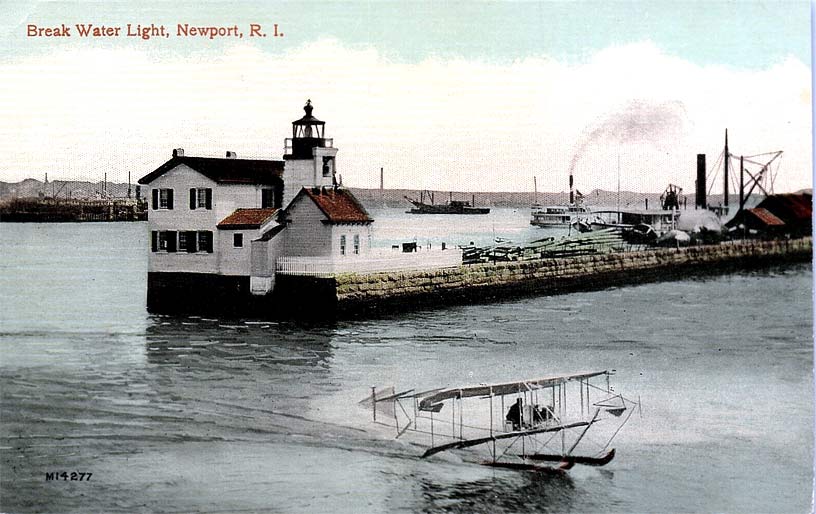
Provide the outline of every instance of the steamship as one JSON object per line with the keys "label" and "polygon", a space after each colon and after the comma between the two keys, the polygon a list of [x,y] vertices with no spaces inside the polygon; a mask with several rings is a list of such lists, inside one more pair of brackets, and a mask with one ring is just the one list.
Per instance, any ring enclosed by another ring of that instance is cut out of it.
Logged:
{"label": "steamship", "polygon": [[491,208],[483,207],[476,207],[472,204],[475,203],[475,194],[473,199],[473,203],[467,201],[453,200],[452,195],[448,203],[442,204],[435,204],[433,201],[433,193],[429,191],[429,195],[431,203],[424,203],[424,193],[422,191],[420,200],[413,199],[406,196],[405,199],[415,207],[406,212],[412,214],[462,214],[466,215],[481,214],[488,214]]}
{"label": "steamship", "polygon": [[573,176],[571,171],[569,177],[570,195],[569,204],[565,205],[560,205],[542,206],[537,203],[537,186],[534,176],[534,185],[536,196],[536,202],[533,204],[530,225],[546,228],[566,227],[585,222],[591,213],[590,209],[583,205],[583,195],[573,187]]}

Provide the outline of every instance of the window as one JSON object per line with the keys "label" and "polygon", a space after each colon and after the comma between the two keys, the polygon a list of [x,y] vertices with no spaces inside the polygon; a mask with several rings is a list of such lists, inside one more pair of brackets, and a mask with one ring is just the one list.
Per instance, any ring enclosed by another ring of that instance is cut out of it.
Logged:
{"label": "window", "polygon": [[[187,231],[182,233],[185,235],[186,245],[185,250],[189,253],[195,253],[197,250],[197,233],[194,231]],[[181,237],[182,232],[180,232],[178,237],[182,238]]]}
{"label": "window", "polygon": [[177,251],[177,232],[173,231],[153,231],[151,235],[151,249],[154,253],[159,251],[172,253]]}
{"label": "window", "polygon": [[212,231],[206,231],[198,232],[194,231],[152,231],[151,236],[151,250],[154,252],[164,252],[173,253],[179,251],[190,253],[194,253],[198,251],[212,253]]}
{"label": "window", "polygon": [[213,233],[210,231],[200,231],[197,233],[198,237],[198,251],[202,252],[213,253]]}
{"label": "window", "polygon": [[271,188],[265,188],[261,190],[261,208],[275,208],[274,201],[274,194],[275,190]]}
{"label": "window", "polygon": [[323,156],[323,162],[322,171],[323,177],[328,177],[332,175],[333,169],[333,163],[334,165],[333,157],[327,156]]}
{"label": "window", "polygon": [[346,236],[341,234],[340,239],[340,255],[345,255],[346,253]]}
{"label": "window", "polygon": [[233,246],[236,248],[242,248],[243,246],[243,234],[241,233],[235,233],[233,236]]}
{"label": "window", "polygon": [[169,209],[172,204],[171,198],[172,196],[171,190],[167,189],[160,189],[160,202],[159,207],[162,209]]}
{"label": "window", "polygon": [[360,252],[360,239],[359,235],[355,234],[353,238],[353,250],[354,254],[359,254]]}
{"label": "window", "polygon": [[161,188],[152,190],[152,208],[155,210],[160,209],[173,210],[173,189]]}
{"label": "window", "polygon": [[181,252],[194,253],[197,251],[196,238],[197,240],[196,231],[178,231],[178,250]]}
{"label": "window", "polygon": [[191,210],[194,210],[200,208],[211,210],[212,208],[212,188],[191,188],[189,198],[189,206]]}

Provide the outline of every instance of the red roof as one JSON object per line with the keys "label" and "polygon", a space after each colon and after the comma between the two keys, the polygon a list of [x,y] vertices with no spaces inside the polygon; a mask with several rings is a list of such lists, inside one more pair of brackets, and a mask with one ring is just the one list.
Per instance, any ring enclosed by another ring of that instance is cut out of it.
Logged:
{"label": "red roof", "polygon": [[218,223],[217,228],[222,229],[233,229],[258,228],[273,216],[279,210],[270,208],[263,209],[253,208],[239,208],[220,222]]}
{"label": "red roof", "polygon": [[766,197],[758,206],[766,209],[789,224],[800,223],[809,223],[812,215],[812,195],[805,193],[790,193],[788,194],[777,194]]}
{"label": "red roof", "polygon": [[298,196],[304,195],[311,199],[324,214],[327,218],[329,223],[369,223],[373,222],[364,208],[349,190],[340,188],[303,188]]}
{"label": "red roof", "polygon": [[746,211],[751,214],[755,216],[758,220],[768,227],[777,226],[784,226],[785,224],[783,221],[773,214],[766,209],[762,208],[755,208],[751,209],[747,209]]}

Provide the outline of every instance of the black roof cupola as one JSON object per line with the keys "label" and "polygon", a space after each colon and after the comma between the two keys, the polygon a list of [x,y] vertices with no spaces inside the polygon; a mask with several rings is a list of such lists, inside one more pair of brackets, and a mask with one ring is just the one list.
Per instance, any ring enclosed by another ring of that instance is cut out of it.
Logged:
{"label": "black roof cupola", "polygon": [[325,139],[325,122],[318,119],[312,115],[314,108],[310,100],[308,100],[303,108],[305,112],[304,117],[292,122],[292,138],[286,140],[286,152],[285,158],[296,159],[313,159],[313,148],[321,148],[332,147],[332,139]]}

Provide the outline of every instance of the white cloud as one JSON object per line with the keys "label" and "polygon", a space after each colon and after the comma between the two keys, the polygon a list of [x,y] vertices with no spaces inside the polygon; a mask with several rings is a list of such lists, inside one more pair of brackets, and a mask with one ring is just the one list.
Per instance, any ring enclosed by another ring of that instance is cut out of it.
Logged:
{"label": "white cloud", "polygon": [[[569,165],[578,150],[584,148],[574,167],[579,189],[614,188],[618,155],[621,162],[621,187],[639,191],[660,191],[671,181],[692,191],[697,152],[705,152],[712,163],[721,149],[723,128],[729,127],[732,152],[751,154],[780,149],[785,151],[776,190],[797,189],[811,185],[810,69],[793,57],[766,70],[750,71],[720,67],[701,67],[661,53],[651,42],[608,48],[581,64],[566,64],[545,57],[529,58],[506,64],[433,58],[414,64],[391,62],[371,49],[349,49],[332,40],[321,40],[285,54],[268,55],[250,46],[233,46],[220,55],[155,59],[137,50],[71,50],[0,65],[3,80],[0,86],[0,180],[16,180],[49,172],[49,178],[101,178],[103,171],[116,180],[142,176],[169,158],[171,148],[183,146],[188,154],[220,156],[229,148],[242,157],[280,158],[291,121],[301,116],[304,99],[311,98],[340,150],[339,168],[347,185],[377,187],[380,167],[386,168],[386,186],[465,190],[531,190],[533,174],[542,190],[566,190]],[[641,129],[591,138],[603,126],[620,131],[626,122],[636,124]]]}

